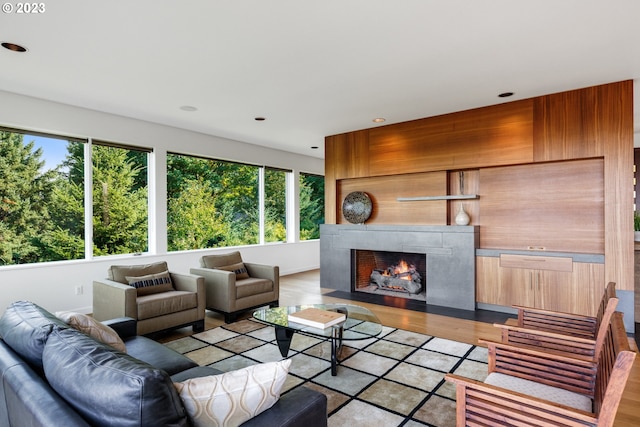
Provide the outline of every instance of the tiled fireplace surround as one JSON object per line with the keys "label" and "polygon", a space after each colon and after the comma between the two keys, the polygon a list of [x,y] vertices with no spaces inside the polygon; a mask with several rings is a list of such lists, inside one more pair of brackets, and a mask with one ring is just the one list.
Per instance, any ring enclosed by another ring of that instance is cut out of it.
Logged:
{"label": "tiled fireplace surround", "polygon": [[426,255],[426,304],[466,310],[475,310],[475,254],[479,239],[479,226],[405,226],[383,225],[332,225],[326,224],[320,226],[320,287],[348,292],[352,291],[353,266],[354,250],[363,250],[420,253]]}

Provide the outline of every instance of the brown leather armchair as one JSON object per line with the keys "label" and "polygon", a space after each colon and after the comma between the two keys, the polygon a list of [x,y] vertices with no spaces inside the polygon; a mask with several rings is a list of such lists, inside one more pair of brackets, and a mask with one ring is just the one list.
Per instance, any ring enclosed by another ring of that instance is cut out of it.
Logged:
{"label": "brown leather armchair", "polygon": [[143,335],[158,331],[191,325],[196,333],[204,330],[205,306],[204,278],[188,274],[169,273],[166,261],[145,265],[111,266],[108,270],[108,279],[93,281],[93,317],[100,321],[123,317],[130,317],[137,320],[137,335]]}
{"label": "brown leather armchair", "polygon": [[279,292],[279,266],[275,266],[243,262],[239,250],[231,253],[209,255],[201,257],[200,262],[201,268],[191,268],[189,273],[204,277],[206,293],[206,308],[210,310],[224,314],[226,323],[232,323],[238,314],[244,311],[267,305],[273,307],[278,306]]}

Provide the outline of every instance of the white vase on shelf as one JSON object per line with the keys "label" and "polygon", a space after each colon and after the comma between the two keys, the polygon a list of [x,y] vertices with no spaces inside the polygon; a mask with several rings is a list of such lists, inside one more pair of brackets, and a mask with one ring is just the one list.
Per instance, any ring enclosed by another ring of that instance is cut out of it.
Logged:
{"label": "white vase on shelf", "polygon": [[470,219],[469,215],[465,211],[462,203],[460,203],[458,212],[456,215],[455,219],[455,223],[458,225],[467,225],[470,223]]}

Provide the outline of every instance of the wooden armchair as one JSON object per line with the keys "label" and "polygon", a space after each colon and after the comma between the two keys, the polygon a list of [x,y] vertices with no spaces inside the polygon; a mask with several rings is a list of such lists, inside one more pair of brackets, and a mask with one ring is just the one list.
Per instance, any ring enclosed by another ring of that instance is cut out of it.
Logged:
{"label": "wooden armchair", "polygon": [[605,288],[595,317],[516,306],[518,313],[517,325],[503,324],[494,324],[502,330],[502,342],[519,346],[529,346],[553,350],[571,354],[581,355],[595,359],[604,341],[611,318],[617,307],[618,301],[615,290],[615,283],[609,282]]}
{"label": "wooden armchair", "polygon": [[446,374],[445,379],[456,384],[457,416],[456,426],[534,426],[538,427],[561,426],[588,426],[609,427],[613,425],[618,406],[636,354],[630,350],[622,319],[622,314],[616,312],[606,330],[606,335],[596,361],[581,357],[570,357],[550,351],[544,351],[485,341],[489,350],[488,376],[484,383],[451,374]]}

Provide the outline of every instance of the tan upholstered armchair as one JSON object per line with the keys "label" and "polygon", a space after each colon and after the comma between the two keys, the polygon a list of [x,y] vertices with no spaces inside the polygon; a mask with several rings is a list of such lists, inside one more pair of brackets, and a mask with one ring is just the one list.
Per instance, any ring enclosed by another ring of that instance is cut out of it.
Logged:
{"label": "tan upholstered armchair", "polygon": [[191,325],[195,333],[204,330],[205,304],[204,278],[192,275],[169,272],[166,261],[146,265],[112,266],[108,269],[108,279],[93,281],[93,317],[100,321],[126,316],[137,320],[137,334],[142,335],[162,330]]}
{"label": "tan upholstered armchair", "polygon": [[206,292],[206,308],[224,314],[226,324],[234,321],[238,313],[251,309],[267,305],[273,307],[278,306],[279,292],[279,267],[261,264],[243,262],[239,251],[230,253],[204,256],[200,259],[201,268],[191,268],[190,273],[204,277]]}

